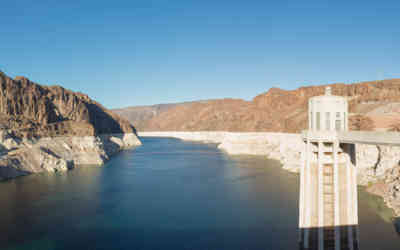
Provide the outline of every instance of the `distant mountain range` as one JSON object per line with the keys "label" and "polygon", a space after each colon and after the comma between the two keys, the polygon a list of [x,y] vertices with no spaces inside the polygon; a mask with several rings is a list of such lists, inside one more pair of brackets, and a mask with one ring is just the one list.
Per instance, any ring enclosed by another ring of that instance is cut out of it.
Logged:
{"label": "distant mountain range", "polygon": [[326,86],[331,86],[333,94],[347,97],[349,101],[350,120],[354,127],[355,116],[365,118],[372,129],[387,129],[394,123],[398,123],[400,116],[400,79],[388,79],[379,81],[373,81],[350,84],[337,83],[325,85],[301,87],[295,90],[285,90],[277,88],[271,88],[266,92],[258,95],[250,101],[238,99],[220,99],[185,103],[163,104],[148,106],[139,106],[112,110],[127,119],[141,131],[259,131],[288,132],[299,132],[307,127],[307,111],[308,99],[313,96],[322,95]]}
{"label": "distant mountain range", "polygon": [[[111,111],[128,120],[139,130],[146,130],[147,126],[148,126],[147,122],[160,114],[178,106],[185,105],[189,105],[195,102],[183,102],[179,103],[160,104],[144,106],[134,106],[123,108],[118,109],[114,109]],[[209,101],[207,100],[200,101],[194,101],[197,103],[201,103]]]}

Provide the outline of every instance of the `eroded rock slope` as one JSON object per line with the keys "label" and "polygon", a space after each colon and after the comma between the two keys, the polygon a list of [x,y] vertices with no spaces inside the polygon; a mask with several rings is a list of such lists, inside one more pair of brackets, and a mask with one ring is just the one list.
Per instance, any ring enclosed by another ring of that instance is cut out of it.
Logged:
{"label": "eroded rock slope", "polygon": [[46,171],[59,171],[71,168],[78,164],[98,165],[103,163],[113,154],[122,149],[140,144],[134,127],[126,120],[108,110],[101,105],[84,94],[67,90],[60,86],[45,86],[37,84],[24,77],[17,77],[13,80],[0,71],[0,179],[12,178],[17,176]]}

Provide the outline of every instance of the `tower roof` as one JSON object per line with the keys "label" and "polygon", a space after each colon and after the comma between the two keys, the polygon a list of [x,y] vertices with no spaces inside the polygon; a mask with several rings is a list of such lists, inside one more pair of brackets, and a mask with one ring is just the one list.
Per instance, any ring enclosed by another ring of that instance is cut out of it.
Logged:
{"label": "tower roof", "polygon": [[332,99],[336,100],[340,99],[341,100],[345,99],[346,101],[346,98],[341,96],[333,95],[332,94],[332,88],[330,86],[326,86],[324,95],[316,96],[310,98],[310,100],[332,100]]}

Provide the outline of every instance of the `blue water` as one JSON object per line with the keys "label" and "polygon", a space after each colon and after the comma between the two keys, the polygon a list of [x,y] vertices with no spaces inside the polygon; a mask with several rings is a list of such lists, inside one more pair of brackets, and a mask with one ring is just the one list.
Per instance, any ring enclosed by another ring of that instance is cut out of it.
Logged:
{"label": "blue water", "polygon": [[[80,167],[64,173],[32,175],[0,183],[0,249],[55,249],[59,250],[82,249],[163,249],[208,250],[297,249],[298,201],[299,176],[282,170],[278,162],[259,157],[242,156],[232,157],[218,150],[215,145],[185,142],[176,139],[144,138],[142,147],[122,152],[102,167]],[[400,241],[390,221],[384,219],[389,210],[384,209],[379,199],[360,191],[360,249],[400,249]]]}

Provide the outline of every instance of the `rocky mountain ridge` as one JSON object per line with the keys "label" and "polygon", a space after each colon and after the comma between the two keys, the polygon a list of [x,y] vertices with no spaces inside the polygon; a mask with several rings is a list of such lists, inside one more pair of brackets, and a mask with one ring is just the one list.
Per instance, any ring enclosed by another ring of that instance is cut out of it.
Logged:
{"label": "rocky mountain ridge", "polygon": [[341,83],[303,87],[293,90],[285,90],[277,88],[272,88],[248,101],[237,99],[224,99],[196,102],[174,106],[164,111],[143,120],[139,118],[132,119],[129,115],[129,111],[119,114],[131,121],[140,122],[146,126],[141,127],[140,131],[227,131],[250,132],[299,132],[307,127],[307,111],[308,99],[313,96],[322,95],[326,86],[331,86],[333,94],[347,97],[349,101],[349,112],[353,115],[359,114],[368,117],[375,125],[376,129],[387,129],[390,124],[400,119],[400,108],[394,108],[400,105],[400,79],[388,79],[386,80],[365,82],[350,84]]}
{"label": "rocky mountain ridge", "polygon": [[[189,105],[195,102],[182,102],[180,103],[172,103],[160,104],[144,106],[134,106],[123,108],[118,109],[114,109],[111,111],[128,120],[131,124],[135,124],[135,128],[139,130],[145,130],[148,126],[148,121],[162,113],[179,106]],[[204,103],[210,100],[201,100],[194,103]]]}

